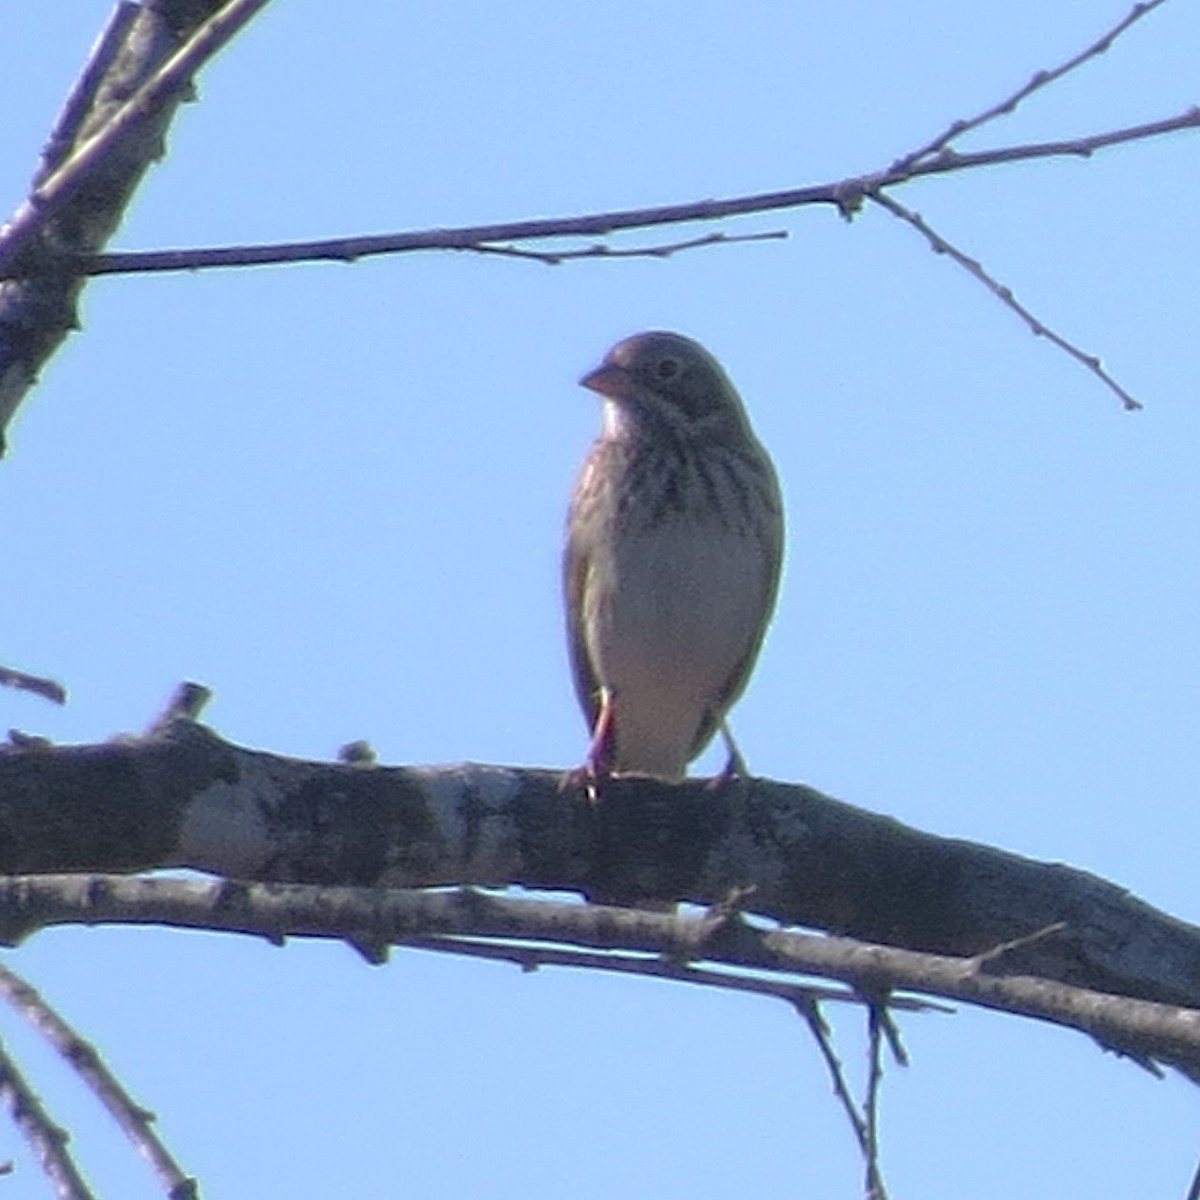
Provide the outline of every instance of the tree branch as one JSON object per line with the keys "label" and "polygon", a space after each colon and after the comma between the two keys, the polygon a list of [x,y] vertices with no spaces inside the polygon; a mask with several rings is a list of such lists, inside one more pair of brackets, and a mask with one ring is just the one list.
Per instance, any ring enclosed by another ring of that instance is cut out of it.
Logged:
{"label": "tree branch", "polygon": [[[489,941],[457,936],[449,937],[406,937],[403,948],[511,963],[525,972],[532,972],[548,966],[571,968],[669,980],[721,990],[752,994],[782,1000],[798,1008],[825,1002],[870,1006],[872,1002],[847,987],[831,988],[774,978],[733,974],[726,971],[701,968],[666,957],[629,956],[611,952],[596,953],[520,943]],[[889,998],[888,1004],[899,1011],[952,1013],[952,1008],[907,996]],[[381,965],[387,954],[373,953],[367,957],[371,965]]]}
{"label": "tree branch", "polygon": [[0,994],[36,1028],[91,1088],[154,1172],[170,1200],[195,1200],[198,1195],[196,1181],[184,1173],[153,1130],[154,1116],[135,1102],[105,1064],[93,1045],[83,1040],[41,996],[33,987],[0,964]]}
{"label": "tree branch", "polygon": [[1044,337],[1090,371],[1119,398],[1127,411],[1140,410],[1144,407],[1105,370],[1098,356],[1089,354],[1046,325],[1015,297],[1011,289],[997,281],[978,261],[969,256],[931,227],[920,215],[883,193],[873,193],[870,198],[898,218],[911,226],[924,236],[935,253],[945,254],[987,288],[997,299],[1021,318],[1035,336]]}
{"label": "tree branch", "polygon": [[863,1159],[865,1171],[865,1200],[887,1200],[887,1194],[878,1160],[875,1129],[870,1124],[873,1113],[869,1117],[861,1113],[852,1096],[841,1061],[834,1048],[832,1032],[817,1003],[795,1005],[797,1010],[806,1023],[817,1045],[829,1074],[834,1094],[847,1118]]}
{"label": "tree branch", "polygon": [[[164,109],[173,108],[186,93],[194,73],[225,46],[270,0],[230,0],[194,29],[177,51],[169,56],[129,98],[106,114],[98,124],[79,119],[74,144],[57,152],[62,160],[37,182],[32,192],[0,232],[0,272],[18,262],[29,245],[108,161],[125,141],[141,131]],[[88,88],[100,89],[108,70],[95,70],[98,64],[95,56],[84,76]],[[87,104],[86,90],[73,92],[66,110],[73,120],[76,110],[82,113]],[[98,52],[115,62],[111,33],[102,37]],[[133,21],[123,22],[120,8],[113,21],[125,31],[132,29]]]}
{"label": "tree branch", "polygon": [[1108,994],[1031,975],[1024,964],[1006,963],[1004,975],[987,956],[955,957],[918,952],[849,939],[762,928],[742,918],[707,915],[688,917],[634,909],[507,897],[467,888],[438,891],[83,875],[0,877],[0,938],[13,943],[43,928],[61,925],[152,925],[250,934],[277,944],[292,936],[316,937],[372,946],[402,945],[428,938],[496,939],[661,956],[686,964],[709,963],[740,971],[823,977],[838,981],[870,998],[899,991],[959,1001],[1016,1015],[1032,1017],[1087,1033],[1103,1046],[1147,1066],[1165,1062],[1200,1080],[1200,1010]]}
{"label": "tree branch", "polygon": [[868,1075],[863,1110],[866,1142],[864,1191],[867,1200],[887,1200],[887,1195],[880,1168],[878,1132],[879,1098],[883,1072],[882,1063],[882,1029],[886,1011],[880,1004],[872,1004],[868,1012]]}
{"label": "tree branch", "polygon": [[[1086,49],[1054,69],[1037,73],[1030,82],[974,117],[953,122],[942,133],[879,170],[840,181],[754,195],[560,218],[273,244],[110,254],[96,253],[114,231],[149,162],[160,154],[163,135],[189,78],[268,0],[230,0],[217,11],[217,0],[151,0],[134,13],[123,3],[69,98],[32,193],[0,235],[0,454],[5,428],[45,362],[76,324],[75,307],[85,279],[91,275],[211,269],[309,261],[353,261],[368,256],[427,250],[456,250],[558,262],[564,259],[664,255],[721,241],[739,241],[777,234],[711,235],[655,247],[612,247],[604,244],[550,251],[514,243],[563,238],[605,237],[622,231],[734,217],[817,204],[831,205],[849,219],[868,197],[880,200],[885,190],[923,177],[1046,157],[1086,156],[1111,146],[1200,127],[1200,108],[1193,107],[1175,117],[1072,139],[960,153],[951,148],[952,141],[1015,109],[1020,102],[1109,48],[1115,39],[1164,1],[1143,2]],[[1137,402],[1089,357],[1029,313],[1027,321],[1095,373],[1130,406]]]}
{"label": "tree branch", "polygon": [[1040,863],[969,842],[938,838],[798,786],[753,779],[715,788],[702,779],[673,784],[642,777],[616,778],[606,786],[604,804],[593,806],[563,772],[475,765],[448,768],[384,767],[298,761],[240,748],[172,709],[147,734],[97,745],[56,748],[25,742],[0,750],[0,872],[136,871],[184,866],[239,879],[366,886],[518,885],[628,903],[656,900],[719,904],[736,889],[750,888],[754,911],[780,921],[943,955],[978,955],[1008,942],[1003,968],[1128,996],[1200,1006],[1200,930],[1156,911],[1109,882],[1064,866]]}
{"label": "tree branch", "polygon": [[7,424],[44,365],[77,322],[76,307],[85,279],[65,258],[97,250],[112,236],[149,164],[162,155],[163,138],[192,77],[269,0],[150,0],[141,6],[119,5],[61,114],[30,195],[0,232],[0,262],[6,270],[0,288],[0,454]]}
{"label": "tree branch", "polygon": [[[834,1095],[846,1116],[869,1174],[872,1162],[871,1135],[866,1123],[855,1102],[841,1061],[833,1044],[832,1030],[817,1004],[801,1005],[797,1004],[797,1011],[805,1021],[817,1045],[829,1075]],[[877,1180],[881,1191],[883,1187],[881,1180]]]}
{"label": "tree branch", "polygon": [[555,267],[569,260],[589,258],[622,258],[645,257],[664,259],[683,251],[705,247],[758,241],[787,239],[788,233],[784,229],[739,235],[733,235],[720,232],[663,244],[617,248],[604,243],[594,243],[581,248],[555,251],[542,251],[505,244],[482,243],[458,248],[463,250],[482,254],[531,260]]}
{"label": "tree branch", "polygon": [[8,1109],[13,1121],[32,1149],[59,1200],[94,1200],[94,1195],[85,1182],[67,1148],[69,1134],[51,1120],[6,1049],[0,1045],[0,1102]]}
{"label": "tree branch", "polygon": [[66,704],[66,690],[54,680],[33,675],[0,665],[0,686],[31,692],[59,705]]}
{"label": "tree branch", "polygon": [[[51,134],[43,149],[41,166],[33,181],[35,188],[57,169],[68,156],[87,118],[106,74],[114,65],[140,10],[140,5],[131,0],[120,0],[92,49],[90,57],[81,74],[72,86]],[[0,234],[0,238],[6,237],[9,229],[7,224]]]}
{"label": "tree branch", "polygon": [[[80,254],[65,260],[72,271],[85,275],[155,273],[327,261],[348,263],[372,256],[434,250],[496,251],[498,244],[561,238],[600,237],[630,230],[736,217],[816,205],[832,206],[847,217],[857,213],[866,197],[912,180],[985,167],[1056,157],[1088,157],[1102,149],[1200,127],[1200,107],[1192,107],[1174,117],[1068,140],[1018,145],[970,153],[948,152],[903,170],[892,167],[835,181],[749,195],[581,215],[290,242],[166,250]],[[602,257],[592,250],[582,257]]]}
{"label": "tree branch", "polygon": [[[673,784],[642,777],[615,778],[597,807],[561,772],[501,767],[397,768],[299,761],[232,746],[192,719],[206,693],[188,684],[147,734],[98,745],[57,748],[26,740],[0,751],[0,871],[10,874],[187,867],[274,886],[263,894],[232,884],[219,893],[131,891],[104,880],[79,885],[11,879],[0,891],[0,939],[15,942],[47,924],[98,920],[151,921],[262,933],[346,937],[369,952],[412,936],[527,936],[603,948],[664,952],[684,962],[704,957],[735,966],[808,973],[841,980],[873,997],[903,988],[1071,1025],[1132,1056],[1194,1065],[1179,1048],[1194,1045],[1196,1016],[1162,1006],[1200,1007],[1200,930],[1157,911],[1111,883],[1061,865],[1040,863],[966,841],[937,838],[801,787],[754,779],[716,788],[702,779]],[[640,937],[607,941],[614,909],[604,908],[600,927],[588,923],[588,906],[552,905],[537,910],[536,932],[525,931],[506,908],[500,925],[467,923],[399,890],[452,885],[523,886],[626,904],[685,900],[715,906],[706,921],[684,925],[637,925],[650,914],[623,913]],[[750,930],[725,901],[734,894],[774,921],[850,935],[858,942]],[[311,893],[278,884],[337,885]]]}
{"label": "tree branch", "polygon": [[892,169],[899,171],[911,170],[919,161],[941,154],[954,140],[1002,116],[1011,115],[1026,98],[1075,70],[1088,61],[1106,52],[1118,38],[1136,23],[1162,4],[1166,0],[1145,0],[1134,5],[1130,12],[1088,47],[1052,69],[1037,71],[1028,82],[1009,96],[971,118],[957,120],[926,144],[912,151],[894,164]]}

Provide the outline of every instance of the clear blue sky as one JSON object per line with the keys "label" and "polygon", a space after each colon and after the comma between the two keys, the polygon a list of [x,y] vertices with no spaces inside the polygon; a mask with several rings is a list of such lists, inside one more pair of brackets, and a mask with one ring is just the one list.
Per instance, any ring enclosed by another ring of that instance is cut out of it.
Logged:
{"label": "clear blue sky", "polygon": [[[580,262],[562,266],[434,254],[360,263],[100,281],[87,292],[83,323],[13,427],[0,481],[4,528],[3,662],[64,680],[70,707],[0,693],[4,724],[74,742],[142,728],[181,678],[216,689],[207,719],[235,742],[325,759],[347,740],[367,737],[387,763],[476,761],[571,766],[587,741],[569,686],[558,605],[562,510],[598,406],[575,382],[617,337],[648,326],[682,330],[709,345],[738,383],[783,479],[791,519],[787,570],[774,630],[733,726],[754,771],[814,787],[924,828],[1090,869],[1187,920],[1197,920],[1200,415],[1194,348],[1200,284],[1194,205],[1195,134],[1098,155],[927,181],[899,195],[988,265],[1048,322],[1103,358],[1147,410],[1125,415],[1111,395],[882,211],[848,225],[824,208],[748,219],[728,231],[788,229],[789,240],[697,251],[665,261]],[[1078,50],[1128,9],[1123,2],[861,3],[354,4],[294,0],[276,5],[207,73],[115,244],[141,249],[358,233],[591,211],[803,185],[876,168]],[[41,936],[9,958],[106,1051],[211,1197],[726,1197],[851,1199],[862,1185],[852,1141],[807,1034],[783,1006],[662,983],[516,970],[405,953],[373,970],[344,947],[141,931],[62,931]],[[884,1164],[895,1200],[1182,1197],[1194,1165],[1197,1093],[1174,1078],[1159,1082],[1063,1030],[968,1011],[902,1019],[914,1065],[889,1077],[884,1098]],[[1200,12],[1169,3],[1107,55],[965,146],[1072,136],[1176,113],[1193,103]],[[108,5],[62,0],[10,12],[0,93],[0,210],[14,208]],[[158,1193],[86,1098],[0,1013],[102,1191],[135,1200]],[[0,1157],[21,1156],[21,1196],[37,1194],[27,1159],[0,1124]],[[837,1019],[847,1058],[858,1062],[859,1015]]]}

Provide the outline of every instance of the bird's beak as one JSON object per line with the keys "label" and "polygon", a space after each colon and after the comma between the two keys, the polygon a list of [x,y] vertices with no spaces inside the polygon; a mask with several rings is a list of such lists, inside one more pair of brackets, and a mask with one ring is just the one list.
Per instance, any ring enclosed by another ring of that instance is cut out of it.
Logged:
{"label": "bird's beak", "polygon": [[628,391],[629,383],[628,373],[622,366],[606,361],[582,377],[579,382],[580,386],[611,398],[619,398]]}

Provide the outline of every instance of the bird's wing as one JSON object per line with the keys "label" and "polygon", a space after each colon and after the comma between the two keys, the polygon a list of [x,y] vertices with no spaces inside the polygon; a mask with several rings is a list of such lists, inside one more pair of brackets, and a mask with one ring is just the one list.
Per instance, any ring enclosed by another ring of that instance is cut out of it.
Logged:
{"label": "bird's wing", "polygon": [[583,625],[583,613],[591,559],[575,539],[568,535],[563,562],[563,584],[569,658],[578,701],[586,716],[589,732],[594,730],[599,711],[599,698],[600,686],[588,654]]}
{"label": "bird's wing", "polygon": [[[700,754],[714,735],[724,715],[740,696],[746,686],[764,640],[774,609],[780,581],[784,542],[782,525],[770,535],[763,547],[765,569],[761,577],[763,587],[762,604],[763,619],[748,640],[744,652],[713,700],[700,725],[691,747],[688,758],[689,762]],[[776,502],[782,505],[776,484],[774,488]],[[747,586],[752,586],[753,581],[747,581]]]}

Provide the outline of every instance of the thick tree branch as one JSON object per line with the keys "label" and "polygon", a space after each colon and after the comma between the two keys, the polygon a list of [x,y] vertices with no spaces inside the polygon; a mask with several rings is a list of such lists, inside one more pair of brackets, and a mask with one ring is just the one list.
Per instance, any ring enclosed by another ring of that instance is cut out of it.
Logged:
{"label": "thick tree branch", "polygon": [[750,779],[717,789],[702,779],[674,785],[632,776],[606,784],[602,804],[592,806],[561,772],[471,765],[453,768],[388,768],[300,761],[239,748],[185,717],[167,717],[145,736],[97,745],[59,748],[25,744],[0,751],[0,872],[139,871],[181,865],[245,880],[407,888],[469,884],[567,891],[622,903],[658,900],[719,904],[738,889],[751,889],[747,907],[769,918],[913,950],[963,958],[1006,948],[989,966],[991,974],[1025,974],[1131,997],[1200,1007],[1200,930],[1159,912],[1110,883],[1062,865],[1039,863],[977,844],[935,837],[797,786]]}
{"label": "thick tree branch", "polygon": [[0,232],[0,262],[7,278],[0,285],[0,454],[7,424],[47,360],[77,323],[76,305],[86,279],[65,260],[97,250],[112,236],[149,164],[161,156],[165,132],[194,75],[268,0],[147,0],[143,5],[120,4],[78,83],[72,91],[47,148],[30,196]]}
{"label": "thick tree branch", "polygon": [[[189,35],[181,47],[154,70],[153,74],[119,105],[103,114],[86,114],[86,97],[77,89],[73,90],[53,143],[55,161],[35,183],[33,191],[0,233],[0,271],[18,262],[29,245],[68,204],[128,141],[168,108],[172,109],[187,93],[193,74],[226,45],[269,0],[229,0]],[[119,7],[112,26],[101,39],[97,53],[116,63],[111,28],[133,31],[136,19],[127,20],[128,8]],[[96,71],[89,67],[82,78],[97,92],[104,86],[107,70]],[[67,121],[78,124],[71,132],[74,143],[63,146],[62,129]]]}

